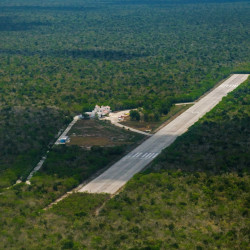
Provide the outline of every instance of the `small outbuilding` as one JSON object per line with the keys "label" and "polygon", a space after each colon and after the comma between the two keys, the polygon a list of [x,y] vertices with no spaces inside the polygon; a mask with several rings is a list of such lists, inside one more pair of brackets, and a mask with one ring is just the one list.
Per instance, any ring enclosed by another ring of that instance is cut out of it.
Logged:
{"label": "small outbuilding", "polygon": [[60,145],[61,144],[65,144],[65,143],[69,142],[69,137],[67,136],[63,136],[65,137],[61,137],[59,140]]}

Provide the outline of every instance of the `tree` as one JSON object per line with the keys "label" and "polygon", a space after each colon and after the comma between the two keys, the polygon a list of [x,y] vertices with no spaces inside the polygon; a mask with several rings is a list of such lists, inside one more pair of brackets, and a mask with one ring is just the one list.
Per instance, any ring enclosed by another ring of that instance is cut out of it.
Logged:
{"label": "tree", "polygon": [[149,121],[149,115],[146,111],[144,114],[144,121],[147,122]]}
{"label": "tree", "polygon": [[158,112],[154,113],[154,119],[155,121],[159,121],[160,120],[160,116]]}
{"label": "tree", "polygon": [[83,113],[83,118],[85,119],[89,119],[90,117],[87,113]]}
{"label": "tree", "polygon": [[131,110],[130,112],[130,116],[131,120],[133,120],[136,121],[134,120],[139,121],[140,119],[140,113],[136,110]]}

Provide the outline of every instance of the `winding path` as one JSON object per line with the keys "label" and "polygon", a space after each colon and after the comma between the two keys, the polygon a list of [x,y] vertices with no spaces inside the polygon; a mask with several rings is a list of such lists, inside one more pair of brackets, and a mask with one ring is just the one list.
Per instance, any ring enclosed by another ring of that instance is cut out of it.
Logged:
{"label": "winding path", "polygon": [[110,113],[109,116],[103,118],[104,120],[108,120],[113,124],[116,126],[132,131],[138,133],[148,136],[152,136],[153,135],[139,130],[137,129],[132,128],[119,123],[119,117],[126,114],[130,112],[130,110],[124,110],[122,111],[117,112],[113,113]]}

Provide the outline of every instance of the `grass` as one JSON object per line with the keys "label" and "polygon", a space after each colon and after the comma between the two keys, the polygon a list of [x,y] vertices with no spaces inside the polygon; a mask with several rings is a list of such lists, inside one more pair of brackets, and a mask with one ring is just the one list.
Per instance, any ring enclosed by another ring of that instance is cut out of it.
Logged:
{"label": "grass", "polygon": [[146,132],[151,131],[149,132],[153,133],[158,129],[164,125],[165,125],[175,118],[190,107],[193,105],[191,104],[188,104],[184,105],[177,105],[179,106],[173,105],[171,108],[168,114],[167,115],[163,115],[161,116],[159,121],[152,121],[146,122],[143,120],[138,121],[134,121],[130,120],[130,117],[127,117],[123,120],[125,121],[119,122],[122,124],[129,127],[140,130],[141,131]]}
{"label": "grass", "polygon": [[109,146],[107,147],[126,145],[131,145],[136,142],[140,142],[144,137],[143,135],[124,130],[115,126],[111,124],[107,121],[101,121],[93,119],[89,120],[79,120],[73,127],[69,134],[70,136],[70,141],[67,145],[77,145],[86,148],[90,148],[93,146]]}
{"label": "grass", "polygon": [[90,148],[92,146],[103,146],[111,144],[110,146],[114,146],[114,142],[113,144],[112,141],[107,138],[103,138],[89,137],[71,136],[70,139],[69,145],[74,145],[83,146],[87,148]]}

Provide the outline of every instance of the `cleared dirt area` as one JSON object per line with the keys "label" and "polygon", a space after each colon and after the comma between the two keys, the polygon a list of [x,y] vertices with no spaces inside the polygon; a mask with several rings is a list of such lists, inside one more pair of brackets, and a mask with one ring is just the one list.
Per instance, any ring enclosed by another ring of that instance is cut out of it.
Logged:
{"label": "cleared dirt area", "polygon": [[106,146],[104,147],[110,146],[127,145],[134,144],[135,142],[144,138],[144,136],[116,127],[108,121],[103,121],[92,119],[88,120],[79,120],[72,128],[69,134],[70,138],[70,142],[66,145],[77,145],[85,148],[89,148],[93,146]]}
{"label": "cleared dirt area", "polygon": [[108,193],[113,195],[121,189],[134,175],[142,170],[160,154],[164,148],[168,147],[175,141],[177,137],[181,135],[187,131],[189,127],[196,123],[199,119],[216,106],[222,99],[225,96],[247,79],[249,75],[245,74],[235,74],[228,79],[215,89],[201,99],[191,107],[156,133],[128,154],[121,159],[95,179],[79,190],[79,192],[100,193]]}
{"label": "cleared dirt area", "polygon": [[167,115],[161,116],[159,121],[155,122],[156,121],[150,121],[146,122],[142,120],[138,121],[131,121],[129,116],[124,118],[124,121],[120,122],[120,124],[145,132],[153,133],[158,130],[159,126],[160,128],[162,124],[166,125],[166,122],[169,122],[177,116],[179,115],[193,105],[194,104],[185,104],[181,105],[173,106]]}

